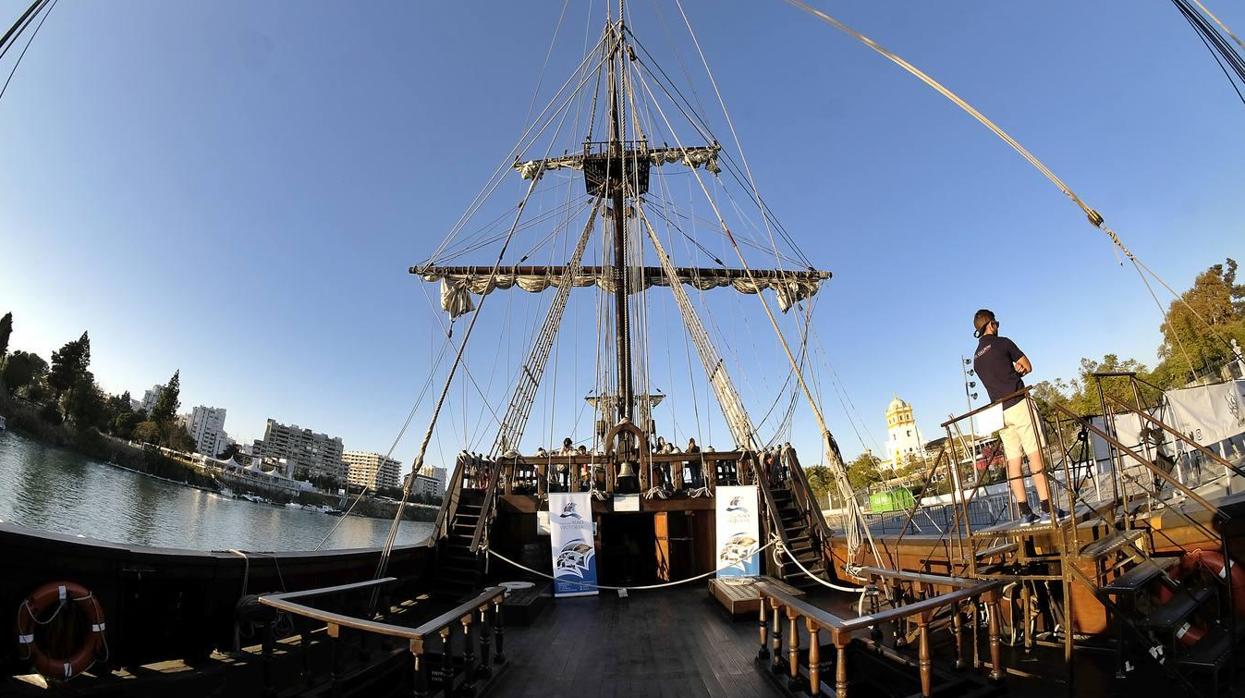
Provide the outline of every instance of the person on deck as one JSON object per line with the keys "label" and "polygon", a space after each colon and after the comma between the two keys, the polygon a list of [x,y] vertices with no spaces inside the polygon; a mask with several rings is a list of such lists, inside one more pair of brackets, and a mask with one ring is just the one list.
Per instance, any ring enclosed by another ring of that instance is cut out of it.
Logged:
{"label": "person on deck", "polygon": [[696,443],[695,438],[689,438],[688,445],[685,452],[689,454],[695,454],[692,458],[686,461],[685,479],[690,477],[690,485],[693,487],[703,487],[701,468],[700,448]]}
{"label": "person on deck", "polygon": [[[1038,428],[1031,417],[1029,401],[1026,395],[1009,397],[1002,403],[1004,427],[999,433],[1005,451],[1009,487],[1020,508],[1020,524],[1049,523],[1052,517],[1049,484],[1045,473]],[[993,402],[1024,389],[1022,377],[1033,371],[1030,360],[1013,341],[998,334],[1000,324],[993,312],[987,309],[979,309],[974,316],[974,336],[980,340],[974,355],[973,367]],[[1030,474],[1040,502],[1041,514],[1035,514],[1028,503],[1021,460],[1028,457]],[[1065,512],[1055,509],[1055,516],[1063,516]]]}

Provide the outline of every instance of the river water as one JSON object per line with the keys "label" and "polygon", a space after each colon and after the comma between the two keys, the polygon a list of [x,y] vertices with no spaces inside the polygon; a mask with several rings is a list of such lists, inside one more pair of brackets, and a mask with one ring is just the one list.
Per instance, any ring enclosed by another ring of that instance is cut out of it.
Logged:
{"label": "river water", "polygon": [[[11,432],[0,432],[0,520],[33,528],[126,544],[205,550],[293,551],[314,549],[336,524],[341,524],[322,548],[350,548],[382,546],[390,521],[358,517],[336,517],[316,512],[237,500],[148,477],[92,460],[72,451],[50,447]],[[431,534],[431,523],[402,521],[397,544],[416,543]]]}

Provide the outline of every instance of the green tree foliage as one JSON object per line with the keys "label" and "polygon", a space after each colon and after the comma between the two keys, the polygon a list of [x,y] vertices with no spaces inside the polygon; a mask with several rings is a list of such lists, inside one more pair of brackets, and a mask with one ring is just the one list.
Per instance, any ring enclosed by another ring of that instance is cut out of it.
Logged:
{"label": "green tree foliage", "polygon": [[162,389],[154,407],[152,408],[151,419],[160,423],[171,421],[180,405],[180,371],[178,370],[173,375],[169,381]]}
{"label": "green tree foliage", "polygon": [[48,376],[48,383],[53,392],[54,401],[58,402],[63,394],[75,386],[87,373],[90,362],[90,342],[88,333],[84,332],[79,339],[68,342],[52,354],[50,370]]}
{"label": "green tree foliage", "polygon": [[884,481],[884,477],[880,468],[882,460],[869,452],[864,452],[847,465],[847,474],[848,480],[854,490],[858,491],[878,482]]}
{"label": "green tree foliage", "polygon": [[184,426],[173,421],[165,422],[162,428],[162,434],[163,438],[161,444],[168,448],[178,451],[189,453],[194,450],[195,443],[188,431]]}
{"label": "green tree foliage", "polygon": [[134,430],[137,425],[144,421],[144,415],[140,412],[129,411],[117,413],[113,418],[111,426],[111,433],[118,438],[128,440],[133,439]]}
{"label": "green tree foliage", "polygon": [[809,467],[804,469],[807,478],[815,500],[822,506],[827,506],[829,496],[836,488],[834,477],[830,469],[823,465]]}
{"label": "green tree foliage", "polygon": [[94,380],[91,372],[87,371],[67,393],[65,404],[65,414],[74,424],[80,427],[106,427],[110,420],[107,399]]}
{"label": "green tree foliage", "polygon": [[0,317],[0,360],[3,360],[7,353],[8,346],[12,331],[12,313],[8,312],[2,317]]}
{"label": "green tree foliage", "polygon": [[131,439],[138,442],[148,444],[155,444],[159,442],[161,436],[160,427],[155,421],[148,420],[138,423],[133,429]]}
{"label": "green tree foliage", "polygon": [[3,371],[3,383],[11,397],[19,392],[31,399],[31,389],[38,386],[44,381],[48,371],[48,364],[36,354],[18,350],[8,357],[4,364]]}
{"label": "green tree foliage", "polygon": [[1193,376],[1193,372],[1203,374],[1234,358],[1229,343],[1233,339],[1245,346],[1245,285],[1236,283],[1237,262],[1229,258],[1222,264],[1213,265],[1196,277],[1193,286],[1170,304],[1161,327],[1163,340],[1158,352],[1161,361],[1155,372],[1155,378],[1163,388],[1184,386]]}

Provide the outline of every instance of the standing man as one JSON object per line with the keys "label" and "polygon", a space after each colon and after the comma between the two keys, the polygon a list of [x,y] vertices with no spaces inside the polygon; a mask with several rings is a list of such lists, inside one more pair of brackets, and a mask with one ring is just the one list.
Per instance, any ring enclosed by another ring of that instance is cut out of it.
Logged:
{"label": "standing man", "polygon": [[[1045,474],[1038,430],[1031,417],[1028,398],[1022,395],[1010,397],[1002,403],[1004,428],[999,432],[1007,461],[1007,472],[1010,489],[1020,508],[1020,524],[1050,523],[1052,515],[1048,480]],[[974,316],[975,337],[980,338],[974,357],[974,369],[981,380],[992,402],[1025,388],[1022,378],[1033,370],[1029,359],[1012,340],[998,335],[1000,323],[989,309],[979,309]],[[1024,457],[1029,459],[1030,472],[1040,501],[1041,515],[1034,514],[1027,500],[1022,463]]]}

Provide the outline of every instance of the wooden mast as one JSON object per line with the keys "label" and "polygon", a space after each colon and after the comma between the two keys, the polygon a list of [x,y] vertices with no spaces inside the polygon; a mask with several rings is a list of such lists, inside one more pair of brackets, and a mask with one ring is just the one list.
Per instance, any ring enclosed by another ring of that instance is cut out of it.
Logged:
{"label": "wooden mast", "polygon": [[611,167],[620,168],[614,178],[607,178],[607,182],[613,182],[611,194],[612,206],[614,267],[616,282],[614,293],[616,328],[616,347],[618,394],[618,420],[631,420],[633,415],[633,384],[631,370],[630,330],[627,303],[628,285],[626,259],[625,203],[623,190],[626,180],[626,164],[622,127],[620,83],[622,76],[621,66],[625,55],[621,50],[624,39],[623,2],[619,1],[618,40],[614,44],[608,81],[610,112],[610,122],[608,152]]}

